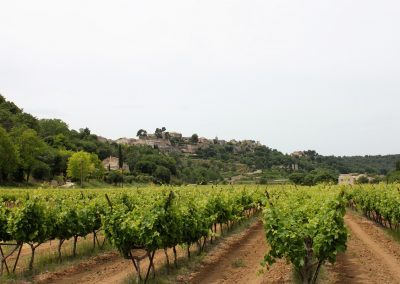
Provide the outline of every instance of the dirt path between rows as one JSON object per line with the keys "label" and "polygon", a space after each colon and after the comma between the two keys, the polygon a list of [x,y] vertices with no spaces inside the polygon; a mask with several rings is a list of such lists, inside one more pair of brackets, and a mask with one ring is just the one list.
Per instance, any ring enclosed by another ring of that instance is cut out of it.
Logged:
{"label": "dirt path between rows", "polygon": [[[233,234],[219,241],[217,245],[210,250],[202,261],[194,271],[190,271],[187,275],[181,275],[176,277],[176,282],[187,283],[290,283],[291,267],[282,261],[278,262],[268,271],[260,265],[267,248],[261,220],[258,220],[248,228],[240,233]],[[104,283],[123,283],[129,276],[133,276],[134,272],[132,264],[129,260],[124,260],[117,252],[109,252],[95,257],[87,261],[78,264],[61,271],[43,274],[36,277],[35,282],[44,284],[47,283],[56,283],[60,284],[77,283],[83,284],[88,283],[94,283],[99,284]],[[155,256],[155,265],[157,270],[164,269],[165,259],[164,252],[159,250]],[[178,248],[178,261],[186,258],[186,250]],[[168,251],[170,258],[172,260],[172,251]],[[193,246],[193,255],[197,249]]]}
{"label": "dirt path between rows", "polygon": [[258,221],[244,232],[232,238],[225,243],[224,246],[209,254],[204,261],[203,267],[198,272],[194,272],[192,278],[188,280],[191,283],[280,283],[290,283],[291,267],[283,261],[279,261],[272,266],[268,271],[260,265],[267,250],[267,245],[262,223],[261,221]]}
{"label": "dirt path between rows", "polygon": [[[224,238],[214,247],[208,253],[197,267],[185,275],[178,276],[175,282],[182,283],[252,283],[256,284],[269,283],[292,283],[292,266],[281,259],[268,270],[260,265],[268,248],[261,220],[256,222],[242,232],[234,234]],[[372,222],[353,213],[349,212],[344,218],[350,234],[347,252],[338,255],[336,265],[326,265],[326,272],[320,283],[338,284],[347,283],[377,283],[400,283],[400,244],[392,239],[378,226]],[[82,284],[89,283],[123,283],[129,275],[133,275],[133,268],[130,261],[122,259],[117,252],[109,252],[97,256],[89,260],[62,271],[40,276],[35,279],[37,283],[78,283]],[[164,269],[165,260],[164,251],[157,251],[155,258],[156,270]],[[178,259],[187,258],[185,249],[178,249]],[[173,252],[169,251],[170,260]],[[192,248],[194,254],[197,248]]]}
{"label": "dirt path between rows", "polygon": [[346,252],[338,255],[337,263],[333,266],[328,266],[328,270],[331,275],[329,283],[400,283],[400,245],[385,234],[383,230],[371,221],[358,216],[350,211],[345,217],[345,221],[350,233],[350,237],[348,243],[348,248]]}
{"label": "dirt path between rows", "polygon": [[[44,273],[35,277],[34,282],[43,284],[56,283],[61,284],[78,283],[82,284],[89,283],[103,284],[114,283],[123,283],[128,277],[132,277],[136,274],[130,260],[125,260],[115,251],[108,252],[98,255],[87,260],[58,271],[46,273]],[[156,270],[165,270],[165,266],[166,260],[164,251],[158,250],[154,258]],[[238,235],[242,234],[234,234],[219,240],[218,239],[218,244],[209,251],[212,253],[219,250],[221,246],[223,247]],[[177,246],[178,264],[187,259],[187,250]],[[196,256],[197,253],[197,247],[193,245],[191,248],[191,253]],[[147,269],[148,262],[144,260],[141,266],[142,270]],[[168,249],[168,254],[171,262],[173,259],[173,254],[172,249]],[[191,276],[178,276],[178,279],[184,279]]]}

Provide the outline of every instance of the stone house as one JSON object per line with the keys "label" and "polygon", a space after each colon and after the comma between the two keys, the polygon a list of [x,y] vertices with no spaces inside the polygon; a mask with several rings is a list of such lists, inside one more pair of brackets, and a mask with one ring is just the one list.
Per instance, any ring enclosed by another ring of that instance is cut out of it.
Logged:
{"label": "stone house", "polygon": [[366,177],[370,183],[373,179],[373,178],[365,174],[351,173],[349,174],[340,174],[338,180],[338,184],[341,185],[352,185],[356,184],[361,177]]}
{"label": "stone house", "polygon": [[[118,170],[119,168],[119,158],[110,156],[110,157],[105,159],[102,161],[103,167],[107,170]],[[128,167],[127,163],[123,163],[123,165],[122,170],[128,172],[129,172],[129,165]]]}

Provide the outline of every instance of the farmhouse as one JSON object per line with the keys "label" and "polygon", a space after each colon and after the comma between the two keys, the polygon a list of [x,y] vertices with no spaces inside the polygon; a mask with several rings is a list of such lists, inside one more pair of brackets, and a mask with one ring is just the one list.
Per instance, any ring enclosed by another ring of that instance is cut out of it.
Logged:
{"label": "farmhouse", "polygon": [[[102,163],[105,169],[108,170],[118,170],[119,168],[119,159],[116,157],[114,157],[110,156],[110,157],[103,160]],[[125,171],[129,172],[129,166],[125,163],[123,163],[123,165],[122,170]]]}
{"label": "farmhouse", "polygon": [[338,182],[339,185],[352,185],[356,184],[361,177],[363,177],[367,178],[370,183],[372,179],[373,181],[373,178],[365,174],[351,173],[349,174],[343,174],[339,175]]}

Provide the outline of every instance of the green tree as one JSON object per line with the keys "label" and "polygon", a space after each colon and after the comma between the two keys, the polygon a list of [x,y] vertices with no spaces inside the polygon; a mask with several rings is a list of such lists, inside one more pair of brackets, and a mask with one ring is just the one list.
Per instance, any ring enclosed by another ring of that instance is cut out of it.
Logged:
{"label": "green tree", "polygon": [[393,171],[389,173],[387,177],[387,180],[389,183],[400,182],[400,171]]}
{"label": "green tree", "polygon": [[399,159],[396,163],[395,167],[396,169],[396,171],[400,171],[400,161]]}
{"label": "green tree", "polygon": [[46,145],[43,140],[41,140],[36,131],[32,129],[25,129],[20,128],[13,131],[14,135],[16,139],[17,148],[20,156],[20,161],[23,169],[26,175],[26,181],[29,182],[30,175],[33,167],[38,160],[38,159],[46,150]]}
{"label": "green tree", "polygon": [[197,144],[199,140],[199,138],[197,134],[193,134],[190,139],[190,142],[194,144]]}
{"label": "green tree", "polygon": [[304,183],[305,175],[304,173],[300,172],[296,172],[289,175],[289,180],[296,184],[299,184],[300,185]]}
{"label": "green tree", "polygon": [[338,173],[328,169],[317,169],[311,172],[314,176],[314,184],[323,183],[337,183],[338,177],[339,176]]}
{"label": "green tree", "polygon": [[157,138],[163,138],[163,132],[167,131],[166,130],[165,126],[164,128],[163,126],[160,130],[160,128],[156,128],[155,133],[154,133]]}
{"label": "green tree", "polygon": [[101,161],[97,155],[93,153],[90,154],[92,165],[93,163],[94,168],[92,173],[91,174],[92,177],[98,179],[103,179],[105,171],[105,169]]}
{"label": "green tree", "polygon": [[1,184],[4,178],[7,179],[8,175],[13,173],[17,167],[18,159],[16,148],[14,146],[7,132],[0,126],[0,183]]}
{"label": "green tree", "polygon": [[147,135],[147,131],[143,129],[139,129],[136,136],[139,137],[146,137]]}
{"label": "green tree", "polygon": [[39,120],[39,130],[40,128],[39,134],[43,137],[55,136],[59,134],[68,135],[69,133],[69,129],[67,124],[61,120],[59,119],[43,119]]}
{"label": "green tree", "polygon": [[124,178],[123,174],[119,171],[117,170],[116,172],[115,170],[113,171],[108,172],[105,179],[106,181],[107,182],[111,184],[118,185],[120,183],[122,184],[124,180]]}
{"label": "green tree", "polygon": [[4,128],[9,131],[11,130],[15,123],[15,119],[13,115],[7,110],[0,106],[0,126]]}
{"label": "green tree", "polygon": [[360,176],[357,181],[357,184],[365,184],[369,183],[369,180],[367,176]]}
{"label": "green tree", "polygon": [[169,169],[163,166],[157,166],[155,170],[154,175],[155,178],[157,183],[164,184],[168,184],[170,181],[171,177],[171,173]]}
{"label": "green tree", "polygon": [[74,152],[68,150],[60,149],[61,150],[57,150],[55,155],[54,160],[52,167],[52,175],[61,175],[66,176],[67,172],[67,166],[69,157],[71,157]]}
{"label": "green tree", "polygon": [[74,153],[68,160],[67,176],[80,181],[81,186],[83,186],[83,181],[95,170],[95,166],[89,153],[82,151]]}
{"label": "green tree", "polygon": [[49,178],[51,173],[51,169],[50,168],[46,163],[39,161],[37,162],[36,162],[32,169],[32,176],[37,180],[44,180]]}
{"label": "green tree", "polygon": [[124,162],[123,160],[122,147],[120,143],[118,146],[118,159],[119,169],[122,169],[123,167],[123,162]]}

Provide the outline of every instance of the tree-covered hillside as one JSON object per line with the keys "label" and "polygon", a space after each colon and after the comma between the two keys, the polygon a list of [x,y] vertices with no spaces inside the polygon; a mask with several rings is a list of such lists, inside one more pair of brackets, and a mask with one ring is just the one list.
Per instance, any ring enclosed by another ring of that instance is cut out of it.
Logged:
{"label": "tree-covered hillside", "polygon": [[[189,155],[183,151],[166,151],[157,146],[148,146],[128,145],[99,137],[86,128],[77,130],[70,129],[66,123],[59,119],[37,119],[0,95],[0,184],[55,180],[61,183],[69,177],[76,180],[83,179],[71,173],[80,171],[67,170],[70,158],[77,152],[90,153],[76,156],[89,158],[86,179],[96,179],[116,184],[123,181],[145,183],[149,182],[178,184],[185,183],[234,182],[237,176],[248,176],[251,182],[267,182],[277,179],[289,179],[295,183],[310,184],[327,181],[335,182],[340,173],[366,173],[378,175],[391,173],[392,178],[396,162],[400,160],[400,155],[343,157],[323,156],[313,151],[305,151],[300,155],[288,155],[257,143],[240,143],[215,139],[210,143],[198,148],[194,154]],[[194,134],[186,140],[168,133],[164,127],[155,129],[154,137],[165,140],[165,144],[187,148],[201,142],[197,134]],[[117,170],[103,167],[101,161],[111,156],[118,157],[120,161]],[[147,136],[147,132],[141,128],[139,137]],[[74,159],[76,168],[82,160]],[[259,175],[249,175],[254,172],[259,172]],[[122,170],[125,163],[129,168]]]}

